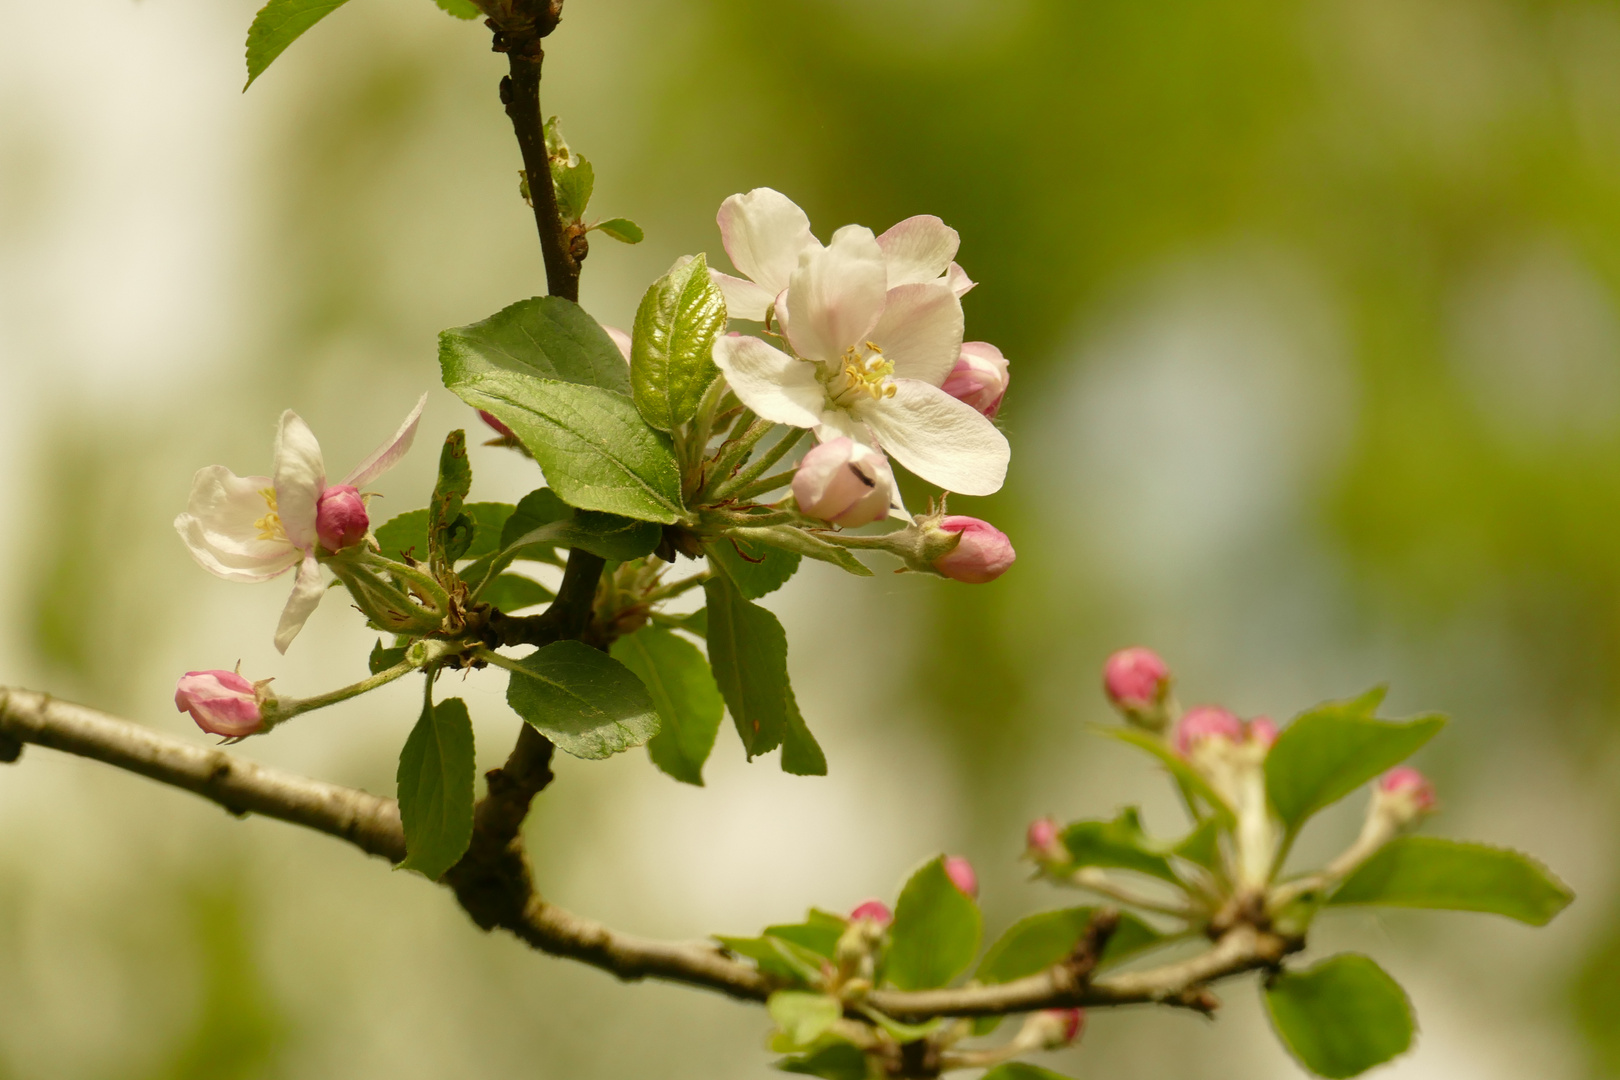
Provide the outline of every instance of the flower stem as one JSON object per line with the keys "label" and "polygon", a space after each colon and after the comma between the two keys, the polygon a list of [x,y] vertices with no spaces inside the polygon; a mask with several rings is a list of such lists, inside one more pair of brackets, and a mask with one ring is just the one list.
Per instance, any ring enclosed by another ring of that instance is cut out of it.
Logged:
{"label": "flower stem", "polygon": [[[734,478],[714,485],[714,498],[719,499],[743,499],[765,491],[773,490],[773,487],[759,487],[758,478],[794,449],[802,440],[804,432],[794,429],[784,435],[755,461],[751,463]],[[782,485],[791,480],[791,470],[780,475],[788,478]]]}

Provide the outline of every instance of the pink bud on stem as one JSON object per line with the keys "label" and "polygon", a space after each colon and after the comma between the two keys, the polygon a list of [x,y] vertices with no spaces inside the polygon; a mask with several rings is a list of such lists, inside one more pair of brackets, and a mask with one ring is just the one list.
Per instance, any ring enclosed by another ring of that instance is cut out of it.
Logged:
{"label": "pink bud on stem", "polygon": [[860,904],[850,913],[849,920],[853,922],[865,920],[875,923],[881,926],[887,926],[893,919],[892,913],[886,904],[876,899],[870,899]]}
{"label": "pink bud on stem", "polygon": [[1215,706],[1199,706],[1188,711],[1180,721],[1175,734],[1175,746],[1177,753],[1184,757],[1189,756],[1197,745],[1212,739],[1223,739],[1235,744],[1244,741],[1245,729],[1242,721],[1228,710]]}
{"label": "pink bud on stem", "polygon": [[335,552],[363,541],[369,531],[369,518],[363,498],[355,487],[348,485],[337,485],[326,488],[317,501],[316,533],[321,543],[328,551]]}
{"label": "pink bud on stem", "polygon": [[967,859],[960,856],[946,856],[943,867],[948,877],[960,892],[972,899],[976,899],[978,895],[978,884],[975,872]]}
{"label": "pink bud on stem", "polygon": [[1026,834],[1026,857],[1041,865],[1066,862],[1069,856],[1068,850],[1061,840],[1061,827],[1054,818],[1048,816],[1031,821]]}
{"label": "pink bud on stem", "polygon": [[1435,790],[1431,782],[1418,770],[1409,766],[1400,766],[1386,773],[1379,781],[1375,801],[1375,812],[1381,809],[1403,827],[1434,810],[1437,802]]}
{"label": "pink bud on stem", "polygon": [[1275,742],[1279,734],[1277,726],[1269,717],[1259,716],[1248,721],[1246,727],[1246,736],[1248,741],[1260,744],[1269,749]]}
{"label": "pink bud on stem", "polygon": [[1116,651],[1108,657],[1104,667],[1104,688],[1106,696],[1129,722],[1155,732],[1163,731],[1170,721],[1167,705],[1172,681],[1168,666],[1156,652],[1142,647],[1131,647]]}
{"label": "pink bud on stem", "polygon": [[932,562],[933,568],[946,577],[965,583],[985,583],[1000,577],[1015,561],[1016,553],[1007,536],[988,523],[972,517],[952,515],[939,520],[937,527],[946,532],[961,534],[961,538],[956,547]]}
{"label": "pink bud on stem", "polygon": [[845,435],[820,444],[804,455],[794,476],[792,488],[799,510],[803,513],[841,527],[858,527],[887,517],[895,493],[895,482],[887,460],[881,452],[861,444]]}
{"label": "pink bud on stem", "polygon": [[254,734],[263,728],[263,715],[256,686],[237,672],[218,669],[188,672],[178,680],[175,699],[178,711],[188,712],[203,731],[232,738],[238,738]]}
{"label": "pink bud on stem", "polygon": [[1022,1047],[1033,1049],[1056,1050],[1072,1045],[1080,1036],[1084,1028],[1085,1012],[1079,1008],[1048,1009],[1032,1015],[1026,1020],[1024,1029],[1017,1041]]}
{"label": "pink bud on stem", "polygon": [[993,418],[1000,408],[1010,380],[1007,361],[996,346],[983,342],[964,342],[961,347],[958,360],[941,388],[946,393],[970,405],[987,417]]}

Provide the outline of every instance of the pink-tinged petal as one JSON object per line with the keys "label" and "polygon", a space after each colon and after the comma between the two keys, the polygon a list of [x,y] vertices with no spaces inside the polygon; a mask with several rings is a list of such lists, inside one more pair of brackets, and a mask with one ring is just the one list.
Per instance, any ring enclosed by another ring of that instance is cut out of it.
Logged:
{"label": "pink-tinged petal", "polygon": [[200,728],[209,733],[234,738],[241,738],[258,732],[263,727],[263,717],[256,687],[235,671],[215,670],[187,672],[177,683],[175,701],[177,710],[190,713]]}
{"label": "pink-tinged petal", "polygon": [[630,362],[632,349],[632,336],[621,329],[603,324],[603,328],[619,350],[628,364]]}
{"label": "pink-tinged petal", "polygon": [[805,252],[789,282],[786,300],[788,318],[786,332],[796,352],[807,359],[839,365],[846,348],[864,343],[881,315],[886,301],[887,279],[882,252],[870,230],[860,226],[846,226],[835,233],[828,248]]}
{"label": "pink-tinged petal", "polygon": [[751,281],[710,269],[711,279],[723,294],[729,318],[763,321],[775,298],[775,293]]}
{"label": "pink-tinged petal", "polygon": [[316,519],[318,498],[326,488],[324,464],[319,443],[306,423],[293,411],[287,410],[282,415],[275,441],[273,479],[277,500],[277,512],[288,540],[297,548],[307,551],[316,544]]}
{"label": "pink-tinged petal", "polygon": [[817,377],[814,365],[786,354],[758,339],[741,335],[727,334],[717,338],[712,355],[732,390],[743,404],[764,419],[801,428],[817,427],[825,402],[825,390]]}
{"label": "pink-tinged petal", "polygon": [[326,589],[316,557],[311,553],[306,555],[299,566],[292,592],[285,606],[276,630],[274,642],[278,652],[284,653],[318,605]]}
{"label": "pink-tinged petal", "polygon": [[975,288],[977,283],[970,279],[961,266],[956,263],[952,262],[946,272],[944,283],[960,298]]}
{"label": "pink-tinged petal", "polygon": [[[723,202],[717,215],[723,245],[734,266],[744,275],[760,285],[771,296],[785,289],[804,249],[821,247],[811,233],[808,218],[800,208],[785,196],[773,189],[761,187],[744,194],[733,195]],[[741,312],[732,312],[737,317],[751,317]]]}
{"label": "pink-tinged petal", "polygon": [[943,384],[958,360],[962,347],[964,318],[960,300],[943,284],[909,284],[889,289],[885,308],[869,339],[882,350],[885,359],[893,364],[895,377],[914,379],[936,386]]}
{"label": "pink-tinged petal", "polygon": [[932,566],[945,577],[965,583],[987,583],[1001,576],[1016,561],[1016,553],[1008,537],[989,523],[972,517],[951,515],[941,519],[937,526],[941,531],[958,534],[960,538],[956,547],[934,561]]}
{"label": "pink-tinged petal", "polygon": [[946,273],[959,248],[959,234],[934,215],[918,215],[899,222],[877,238],[886,260],[889,288],[905,284],[932,282]]}
{"label": "pink-tinged petal", "polygon": [[952,396],[964,401],[992,419],[997,415],[1010,381],[1008,362],[998,348],[986,342],[966,342],[962,344],[960,357],[942,386],[943,390]]}
{"label": "pink-tinged petal", "polygon": [[369,484],[397,463],[409,450],[414,440],[422,412],[428,396],[425,392],[391,438],[375,451],[359,465],[342,481],[342,485],[360,488]]}
{"label": "pink-tinged petal", "polygon": [[796,470],[791,487],[800,512],[839,526],[853,528],[883,519],[888,515],[895,485],[887,460],[882,453],[847,437],[841,437],[818,445],[805,454]]}
{"label": "pink-tinged petal", "polygon": [[229,580],[262,581],[281,573],[299,557],[297,551],[286,539],[271,505],[274,491],[271,479],[261,476],[239,477],[223,466],[211,466],[195,473],[187,511],[175,518],[175,527],[196,561],[210,572]]}
{"label": "pink-tinged petal", "polygon": [[274,554],[245,554],[214,543],[201,521],[189,514],[180,514],[173,523],[195,561],[205,570],[227,580],[251,583],[266,581],[283,573],[301,559],[301,552],[286,542],[274,546]]}
{"label": "pink-tinged petal", "polygon": [[876,400],[861,399],[854,408],[855,416],[869,427],[883,448],[919,477],[946,490],[967,495],[989,495],[1001,488],[1010,458],[1010,449],[1004,435],[983,414],[932,385],[912,379],[895,379],[895,396]]}

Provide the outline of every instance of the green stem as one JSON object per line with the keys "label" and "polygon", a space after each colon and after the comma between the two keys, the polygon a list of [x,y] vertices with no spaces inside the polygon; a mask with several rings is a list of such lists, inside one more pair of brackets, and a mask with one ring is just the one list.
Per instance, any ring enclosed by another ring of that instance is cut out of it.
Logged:
{"label": "green stem", "polygon": [[750,410],[737,420],[736,429],[743,429],[741,433],[721,444],[715,456],[709,463],[707,480],[693,501],[697,506],[710,501],[712,491],[721,484],[731,479],[730,473],[744,462],[757,444],[776,426],[773,422],[757,418]]}
{"label": "green stem", "polygon": [[[786,433],[767,451],[730,481],[715,486],[715,498],[741,499],[749,497],[759,477],[789,453],[803,440],[803,431]],[[781,475],[792,476],[790,471]],[[772,490],[763,487],[762,491]]]}
{"label": "green stem", "polygon": [[709,571],[704,571],[667,585],[662,586],[647,593],[643,598],[642,603],[653,603],[672,598],[685,592],[694,587],[701,585],[712,576]]}
{"label": "green stem", "polygon": [[797,472],[796,468],[783,471],[749,484],[739,489],[728,489],[718,494],[720,498],[734,500],[740,502],[746,501],[790,485]]}

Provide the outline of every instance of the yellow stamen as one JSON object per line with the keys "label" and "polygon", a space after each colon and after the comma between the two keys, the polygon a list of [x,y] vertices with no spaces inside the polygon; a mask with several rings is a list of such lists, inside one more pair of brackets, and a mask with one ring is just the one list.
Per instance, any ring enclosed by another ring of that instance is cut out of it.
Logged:
{"label": "yellow stamen", "polygon": [[258,532],[257,539],[267,541],[286,540],[287,537],[279,515],[275,490],[271,488],[262,489],[259,493],[266,502],[269,512],[255,521],[254,525]]}
{"label": "yellow stamen", "polygon": [[830,386],[831,395],[837,404],[848,405],[852,399],[862,394],[876,400],[895,396],[896,386],[888,380],[894,371],[894,364],[883,357],[881,348],[868,340],[864,352],[856,346],[848,347],[844,352],[842,367]]}

